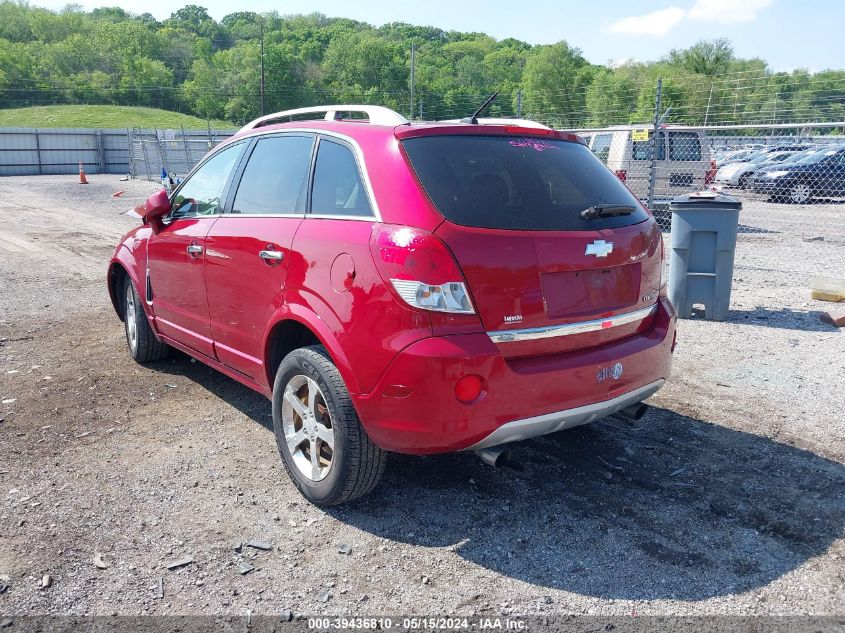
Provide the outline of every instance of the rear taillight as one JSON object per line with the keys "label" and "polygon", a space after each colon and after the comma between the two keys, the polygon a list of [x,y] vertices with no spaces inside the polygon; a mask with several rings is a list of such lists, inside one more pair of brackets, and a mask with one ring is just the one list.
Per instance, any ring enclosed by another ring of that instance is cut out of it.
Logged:
{"label": "rear taillight", "polygon": [[371,240],[371,251],[385,281],[389,282],[399,297],[410,306],[425,310],[450,313],[475,314],[463,276],[452,255],[443,242],[429,232],[416,228],[392,225],[376,225]]}
{"label": "rear taillight", "polygon": [[627,170],[615,170],[614,172],[617,177],[618,177],[620,181],[625,182],[626,182],[627,178]]}

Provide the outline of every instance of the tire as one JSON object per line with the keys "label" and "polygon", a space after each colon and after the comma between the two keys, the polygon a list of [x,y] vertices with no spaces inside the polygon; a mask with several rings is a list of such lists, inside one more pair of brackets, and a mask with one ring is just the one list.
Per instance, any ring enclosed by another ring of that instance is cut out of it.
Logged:
{"label": "tire", "polygon": [[738,184],[739,188],[743,190],[747,189],[750,177],[750,175],[746,175],[739,178]]}
{"label": "tire", "polygon": [[792,185],[789,191],[789,201],[794,204],[809,204],[812,198],[812,191],[809,185],[800,182]]}
{"label": "tire", "polygon": [[127,276],[124,283],[123,296],[124,327],[130,354],[136,362],[143,363],[157,361],[165,359],[169,352],[169,346],[158,339],[150,326],[139,295],[131,279]]}
{"label": "tire", "polygon": [[330,506],[347,502],[367,494],[380,482],[388,454],[372,442],[361,425],[343,380],[324,347],[316,345],[294,350],[285,357],[279,367],[274,382],[272,401],[273,429],[285,469],[303,496],[318,506]]}

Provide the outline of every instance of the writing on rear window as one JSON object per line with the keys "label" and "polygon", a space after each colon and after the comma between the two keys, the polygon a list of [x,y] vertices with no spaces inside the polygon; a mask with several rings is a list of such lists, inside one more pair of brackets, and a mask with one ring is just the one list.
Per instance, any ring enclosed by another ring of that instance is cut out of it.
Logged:
{"label": "writing on rear window", "polygon": [[525,148],[530,148],[540,152],[551,149],[556,149],[558,147],[547,141],[527,138],[522,138],[509,141],[510,146]]}

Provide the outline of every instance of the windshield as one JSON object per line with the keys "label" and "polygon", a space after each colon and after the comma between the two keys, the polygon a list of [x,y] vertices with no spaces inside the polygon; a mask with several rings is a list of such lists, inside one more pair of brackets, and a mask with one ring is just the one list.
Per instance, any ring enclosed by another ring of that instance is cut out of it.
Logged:
{"label": "windshield", "polygon": [[745,161],[749,161],[750,162],[758,158],[766,155],[770,150],[758,150],[754,151],[739,160]]}
{"label": "windshield", "polygon": [[776,152],[760,159],[758,159],[758,163],[767,164],[773,164],[785,162],[789,161],[794,154],[793,152]]}
{"label": "windshield", "polygon": [[[502,229],[533,230],[592,230],[629,225],[644,221],[648,216],[632,193],[600,161],[588,148],[579,143],[530,137],[445,135],[406,139],[402,144],[423,187],[437,209],[450,221],[465,226]],[[632,207],[632,211],[623,215],[587,213],[583,217],[580,212],[597,207]]]}
{"label": "windshield", "polygon": [[818,152],[818,149],[810,149],[798,152],[794,154],[783,160],[784,163],[794,163],[803,161],[806,158]]}
{"label": "windshield", "polygon": [[823,150],[819,150],[812,154],[803,158],[797,162],[801,164],[811,164],[820,162],[836,154],[845,148],[832,148],[834,149]]}

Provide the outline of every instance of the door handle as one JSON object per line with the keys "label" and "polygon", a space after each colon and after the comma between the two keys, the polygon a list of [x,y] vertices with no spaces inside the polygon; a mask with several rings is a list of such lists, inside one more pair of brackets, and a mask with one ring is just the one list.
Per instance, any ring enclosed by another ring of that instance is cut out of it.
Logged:
{"label": "door handle", "polygon": [[267,262],[276,262],[280,261],[284,258],[284,254],[282,251],[274,250],[261,250],[258,254],[259,257]]}
{"label": "door handle", "polygon": [[191,243],[193,244],[188,245],[186,250],[189,255],[193,257],[203,254],[203,246],[199,244]]}

